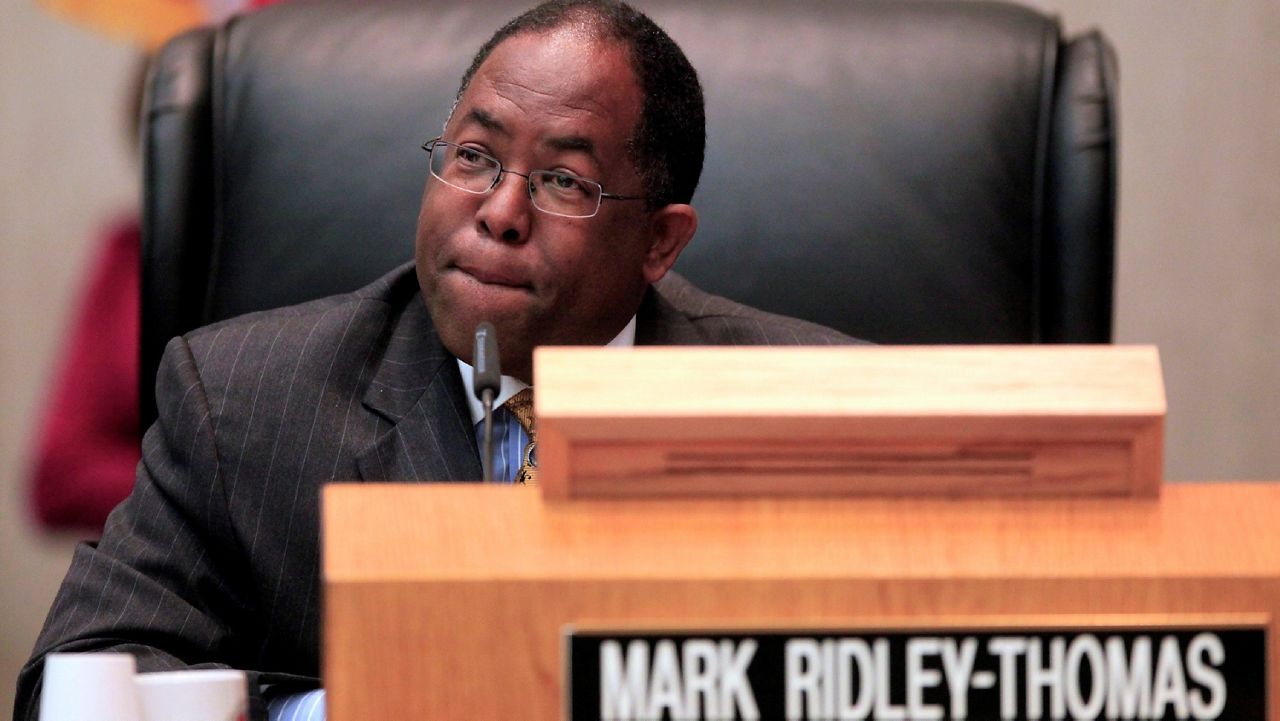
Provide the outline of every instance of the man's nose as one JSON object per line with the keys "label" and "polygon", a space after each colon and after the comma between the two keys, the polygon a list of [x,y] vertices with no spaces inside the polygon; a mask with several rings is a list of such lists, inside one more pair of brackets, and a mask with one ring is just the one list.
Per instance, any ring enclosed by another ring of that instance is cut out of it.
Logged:
{"label": "man's nose", "polygon": [[535,211],[529,194],[527,178],[513,172],[506,171],[500,176],[494,189],[486,196],[477,213],[477,222],[482,232],[492,238],[510,243],[524,242],[528,238],[531,216]]}

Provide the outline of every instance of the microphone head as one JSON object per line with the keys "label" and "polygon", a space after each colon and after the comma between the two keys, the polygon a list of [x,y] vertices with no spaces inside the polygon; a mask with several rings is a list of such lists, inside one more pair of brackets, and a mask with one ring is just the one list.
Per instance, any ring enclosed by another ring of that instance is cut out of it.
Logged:
{"label": "microphone head", "polygon": [[485,321],[477,325],[475,332],[472,368],[473,368],[473,391],[478,399],[483,400],[483,391],[490,390],[495,396],[499,391],[501,384],[501,374],[496,329],[491,323]]}

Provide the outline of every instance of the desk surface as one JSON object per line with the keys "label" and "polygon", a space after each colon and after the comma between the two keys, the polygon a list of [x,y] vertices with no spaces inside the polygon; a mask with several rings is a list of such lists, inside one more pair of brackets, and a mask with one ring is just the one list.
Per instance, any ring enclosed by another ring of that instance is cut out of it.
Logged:
{"label": "desk surface", "polygon": [[[473,485],[367,485],[330,487],[325,493],[325,671],[333,719],[394,718],[521,718],[536,721],[560,720],[564,689],[564,628],[969,628],[1252,625],[1268,628],[1271,640],[1269,683],[1280,688],[1275,638],[1280,637],[1280,484],[1166,484],[1160,498],[1033,499],[1025,500],[858,499],[545,502],[534,488]],[[1280,701],[1272,697],[1269,718],[1280,719]]]}

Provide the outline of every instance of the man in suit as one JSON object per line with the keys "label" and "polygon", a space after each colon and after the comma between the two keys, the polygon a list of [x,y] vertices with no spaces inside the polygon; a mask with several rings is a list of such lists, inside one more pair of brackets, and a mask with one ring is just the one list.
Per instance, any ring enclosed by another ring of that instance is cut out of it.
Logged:
{"label": "man in suit", "polygon": [[[440,138],[427,145],[432,161],[418,221],[415,262],[354,293],[222,322],[170,342],[157,379],[160,418],[146,435],[134,493],[110,516],[100,545],[81,545],[20,683],[15,719],[35,720],[43,656],[54,651],[119,650],[136,654],[140,670],[227,666],[251,670],[255,718],[264,717],[263,685],[286,690],[317,682],[319,637],[318,504],[321,485],[330,480],[473,481],[481,477],[474,411],[466,386],[474,329],[481,320],[495,325],[505,373],[500,402],[532,384],[532,349],[548,344],[829,344],[849,341],[835,331],[753,310],[701,292],[668,272],[696,230],[697,214],[689,204],[701,170],[704,139],[702,95],[695,72],[674,42],[645,16],[622,4],[574,0],[539,6],[506,25],[480,51],[462,81],[457,104]],[[514,446],[524,446],[523,427],[502,417]]]}

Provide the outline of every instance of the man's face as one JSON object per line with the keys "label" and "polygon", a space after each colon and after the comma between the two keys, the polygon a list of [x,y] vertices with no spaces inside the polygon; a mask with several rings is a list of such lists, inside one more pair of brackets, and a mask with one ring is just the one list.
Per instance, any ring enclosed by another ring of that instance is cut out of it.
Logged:
{"label": "man's face", "polygon": [[[430,177],[425,188],[416,237],[417,272],[432,319],[447,349],[470,362],[474,329],[480,321],[491,321],[497,329],[503,372],[532,382],[531,353],[536,345],[603,344],[612,339],[635,313],[647,285],[667,271],[654,266],[650,249],[654,214],[645,212],[643,201],[603,201],[596,217],[566,218],[545,213],[533,207],[524,177],[505,173],[491,194],[470,194]],[[599,182],[609,194],[643,195],[641,180],[626,151],[640,115],[642,96],[624,47],[594,41],[570,27],[547,32],[520,34],[501,43],[476,72],[444,131],[443,140],[482,150],[514,171],[563,170]]]}

